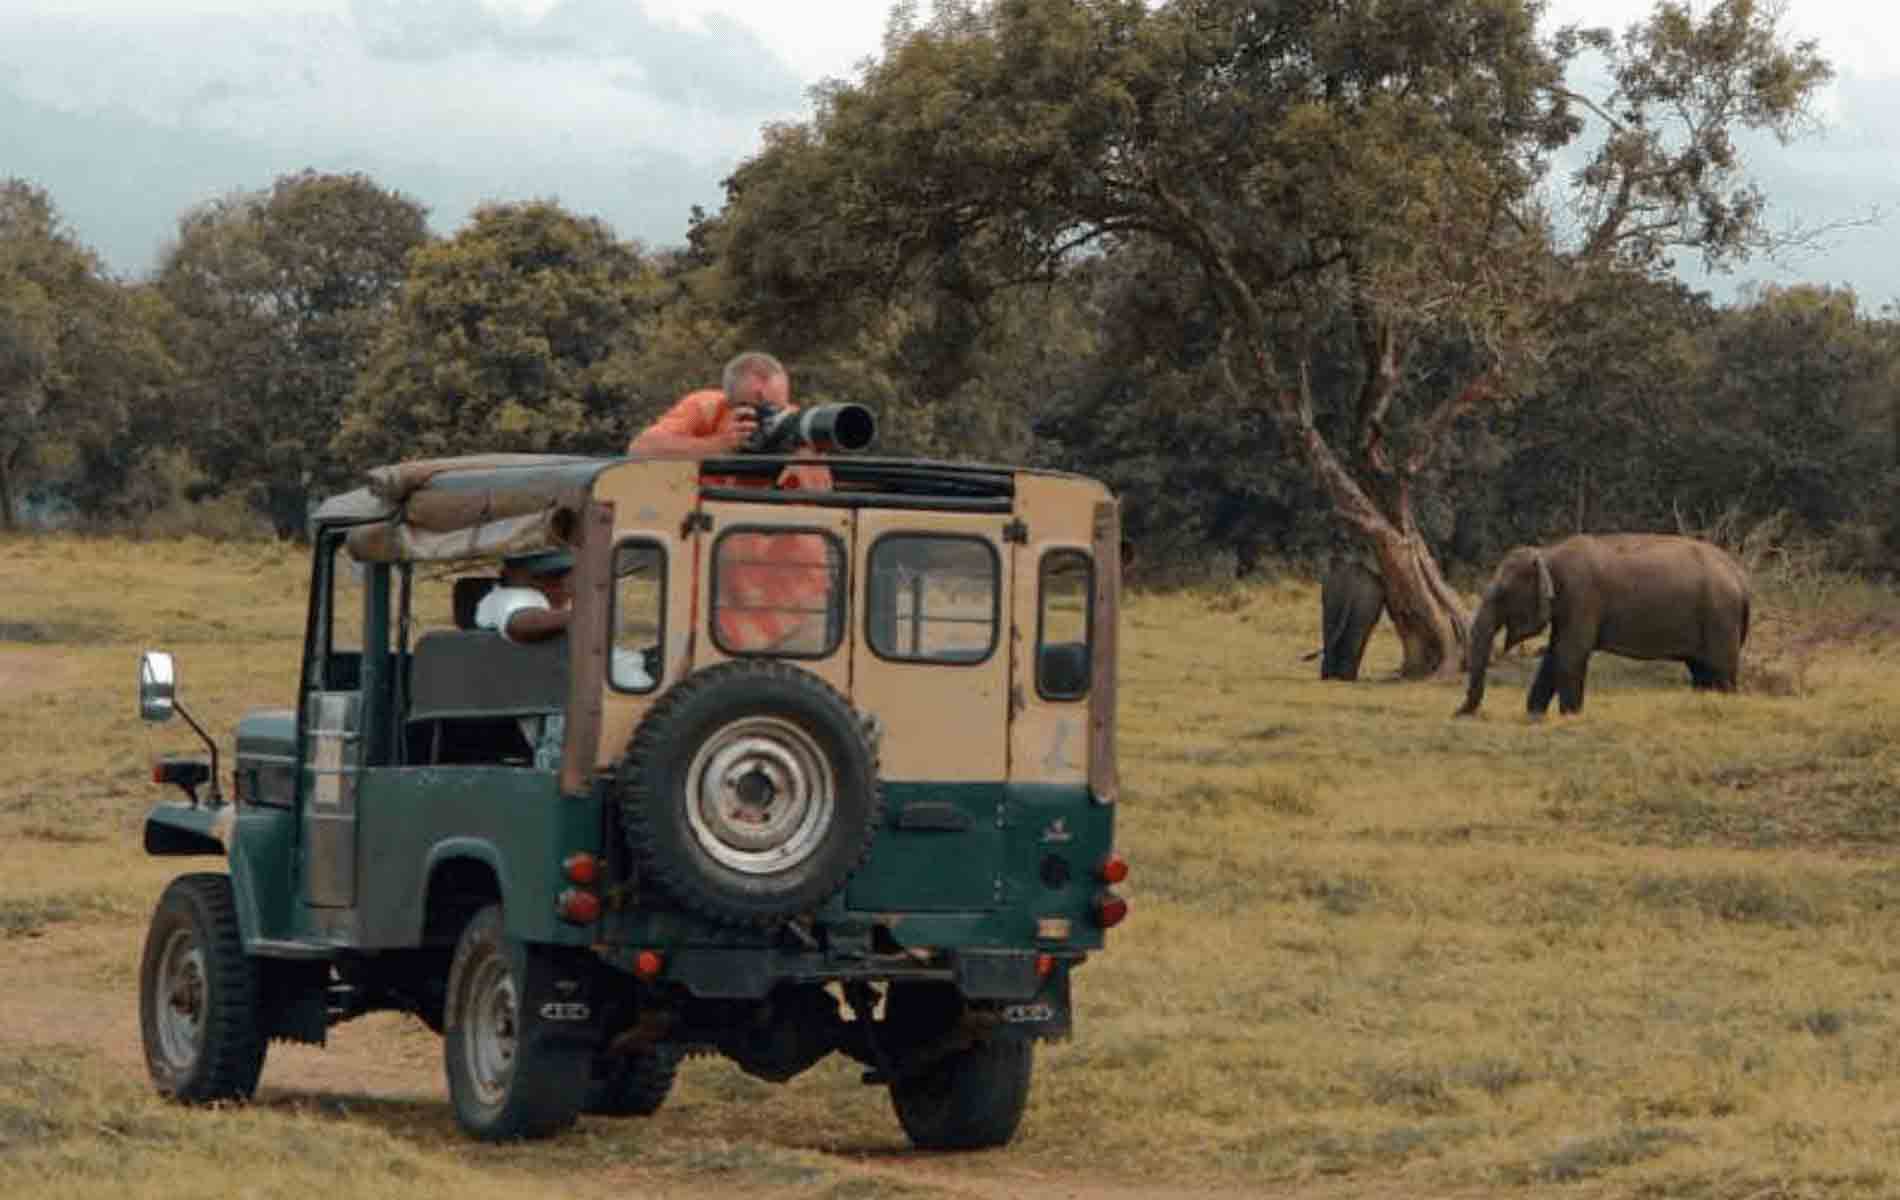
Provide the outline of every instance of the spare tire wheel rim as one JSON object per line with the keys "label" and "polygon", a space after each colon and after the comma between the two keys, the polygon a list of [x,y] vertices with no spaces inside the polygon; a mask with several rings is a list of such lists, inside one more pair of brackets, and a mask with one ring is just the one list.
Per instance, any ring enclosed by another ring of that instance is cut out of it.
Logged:
{"label": "spare tire wheel rim", "polygon": [[835,779],[830,760],[810,734],[797,724],[777,717],[755,716],[734,721],[718,729],[695,753],[686,776],[686,814],[694,837],[706,854],[726,868],[748,876],[766,876],[792,869],[813,856],[831,827],[836,803]]}

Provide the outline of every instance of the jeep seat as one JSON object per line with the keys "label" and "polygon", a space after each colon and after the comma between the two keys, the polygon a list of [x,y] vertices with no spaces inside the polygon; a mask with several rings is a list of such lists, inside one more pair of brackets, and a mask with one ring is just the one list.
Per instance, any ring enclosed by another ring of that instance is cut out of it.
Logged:
{"label": "jeep seat", "polygon": [[567,703],[569,671],[567,638],[559,637],[531,643],[512,643],[491,630],[433,630],[416,641],[411,668],[410,706],[407,718],[411,745],[425,762],[498,762],[530,754],[517,719],[561,712]]}

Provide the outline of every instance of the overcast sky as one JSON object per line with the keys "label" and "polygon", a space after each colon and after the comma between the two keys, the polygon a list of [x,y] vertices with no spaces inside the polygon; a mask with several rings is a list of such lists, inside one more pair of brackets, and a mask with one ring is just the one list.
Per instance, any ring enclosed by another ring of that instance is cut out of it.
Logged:
{"label": "overcast sky", "polygon": [[[124,275],[150,270],[187,207],[227,191],[266,188],[278,175],[303,168],[361,172],[426,204],[437,232],[452,233],[482,201],[552,198],[653,247],[682,243],[693,204],[715,211],[724,200],[719,181],[759,146],[762,125],[810,116],[808,87],[879,53],[890,0],[0,0],[0,176],[21,176],[47,189],[77,235]],[[1750,164],[1781,221],[1846,221],[1877,207],[1891,215],[1880,228],[1842,231],[1827,248],[1782,265],[1756,261],[1729,279],[1690,278],[1726,299],[1749,280],[1786,284],[1803,280],[1852,286],[1869,312],[1900,294],[1900,14],[1864,0],[1797,0],[1785,20],[1799,35],[1816,37],[1840,74],[1822,106],[1828,129],[1789,148],[1749,143]],[[1643,0],[1554,0],[1552,18],[1621,25],[1648,9]]]}

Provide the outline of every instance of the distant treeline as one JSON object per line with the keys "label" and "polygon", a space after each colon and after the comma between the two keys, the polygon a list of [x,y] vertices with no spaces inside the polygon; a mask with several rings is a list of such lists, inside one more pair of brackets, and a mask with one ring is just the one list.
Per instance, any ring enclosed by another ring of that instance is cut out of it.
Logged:
{"label": "distant treeline", "polygon": [[[1580,530],[1779,527],[1825,548],[1837,568],[1885,572],[1900,564],[1900,322],[1825,284],[1767,290],[1725,307],[1679,283],[1668,267],[1676,248],[1731,262],[1763,247],[1760,200],[1737,188],[1729,128],[1782,128],[1830,75],[1826,63],[1779,40],[1771,15],[1734,0],[1702,19],[1760,35],[1722,41],[1656,18],[1623,40],[1538,32],[1478,0],[1450,0],[1417,26],[1360,28],[1372,15],[1210,0],[1166,3],[951,4],[894,36],[858,81],[827,85],[812,122],[769,130],[764,149],[732,175],[721,212],[694,211],[685,245],[647,248],[553,202],[488,205],[449,238],[430,234],[421,204],[360,174],[294,173],[183,213],[150,278],[115,279],[62,222],[55,198],[27,179],[0,185],[0,514],[7,526],[299,537],[309,506],[383,460],[481,451],[620,452],[636,429],[744,347],[771,349],[793,366],[796,399],[863,402],[881,413],[880,451],[1082,469],[1117,488],[1140,569],[1151,576],[1247,572],[1265,560],[1319,556],[1387,528],[1422,542],[1423,561],[1481,570],[1510,545]],[[1572,185],[1597,198],[1597,221],[1567,243],[1541,214],[1551,148],[1589,145],[1563,72],[1585,52],[1602,60],[1622,134],[1685,108],[1684,96],[1726,96],[1686,142],[1608,134]]]}

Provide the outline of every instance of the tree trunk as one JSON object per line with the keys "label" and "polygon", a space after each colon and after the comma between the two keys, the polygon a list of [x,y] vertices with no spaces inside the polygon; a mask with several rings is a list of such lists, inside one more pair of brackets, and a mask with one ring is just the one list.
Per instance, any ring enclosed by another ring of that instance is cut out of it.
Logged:
{"label": "tree trunk", "polygon": [[1422,426],[1419,449],[1397,470],[1385,459],[1383,422],[1400,380],[1398,343],[1387,327],[1368,324],[1363,327],[1368,373],[1360,401],[1356,451],[1369,475],[1390,482],[1385,510],[1328,443],[1316,424],[1307,360],[1300,360],[1297,390],[1286,388],[1260,347],[1267,345],[1269,325],[1256,298],[1229,259],[1210,249],[1207,258],[1211,273],[1251,332],[1248,356],[1260,387],[1243,389],[1235,374],[1233,357],[1226,353],[1216,356],[1225,386],[1236,402],[1245,406],[1260,394],[1269,398],[1273,416],[1288,444],[1299,448],[1342,519],[1370,544],[1384,581],[1387,609],[1404,647],[1400,678],[1417,679],[1458,675],[1464,667],[1470,620],[1455,592],[1448,586],[1415,517],[1410,489],[1456,417],[1484,393],[1489,381],[1480,377],[1439,405]]}
{"label": "tree trunk", "polygon": [[1313,422],[1310,397],[1281,393],[1275,411],[1282,428],[1301,449],[1342,520],[1365,539],[1376,558],[1385,584],[1387,609],[1403,646],[1401,678],[1416,679],[1458,675],[1464,667],[1470,620],[1459,598],[1446,581],[1415,517],[1408,473],[1399,475],[1388,499],[1388,510],[1382,508],[1330,447]]}
{"label": "tree trunk", "polygon": [[1413,515],[1409,488],[1398,491],[1396,523],[1379,510],[1361,486],[1334,463],[1335,472],[1321,470],[1321,477],[1338,512],[1369,544],[1384,580],[1387,609],[1404,651],[1399,675],[1406,680],[1458,675],[1463,669],[1470,621],[1459,599],[1447,582]]}

